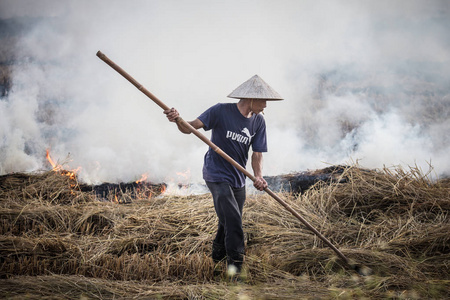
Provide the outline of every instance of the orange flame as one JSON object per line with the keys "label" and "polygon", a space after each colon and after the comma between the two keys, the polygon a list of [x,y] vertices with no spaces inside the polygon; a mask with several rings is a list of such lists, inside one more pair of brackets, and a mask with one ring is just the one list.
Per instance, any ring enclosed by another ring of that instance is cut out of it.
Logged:
{"label": "orange flame", "polygon": [[134,182],[137,184],[143,182],[145,182],[146,181],[148,177],[148,173],[145,173],[141,175],[141,179],[138,180]]}
{"label": "orange flame", "polygon": [[46,158],[51,165],[52,166],[52,170],[56,172],[60,172],[63,175],[67,176],[71,179],[76,179],[76,173],[78,173],[81,169],[81,167],[68,171],[63,169],[63,166],[59,164],[55,163],[55,161],[51,158],[49,149],[47,149],[46,152]]}
{"label": "orange flame", "polygon": [[60,170],[60,168],[61,166],[56,164],[50,156],[50,152],[48,148],[46,151],[46,158],[51,165],[52,166],[52,170],[56,171]]}
{"label": "orange flame", "polygon": [[165,193],[167,188],[166,185],[163,184],[161,187],[161,194],[164,194]]}

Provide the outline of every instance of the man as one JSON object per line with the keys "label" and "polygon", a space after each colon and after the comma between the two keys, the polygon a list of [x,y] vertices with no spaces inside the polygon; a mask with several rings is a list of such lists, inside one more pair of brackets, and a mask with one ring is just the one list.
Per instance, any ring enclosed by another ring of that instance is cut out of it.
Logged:
{"label": "man", "polygon": [[[279,94],[275,91],[257,75],[255,75],[235,89],[228,97],[240,99],[238,103],[220,103],[211,107],[194,120],[187,123],[196,129],[212,130],[211,141],[241,165],[245,168],[247,162],[250,145],[253,151],[251,165],[255,176],[254,187],[259,190],[263,190],[268,186],[262,175],[262,153],[267,152],[266,131],[265,120],[261,114],[266,106],[266,101],[283,100]],[[244,254],[244,235],[242,227],[242,211],[246,196],[245,185],[245,175],[231,164],[210,148],[204,157],[203,177],[213,197],[215,210],[219,220],[217,233],[213,243],[212,259],[217,262],[227,258],[228,270],[237,273],[241,272]],[[169,121],[176,122],[179,115],[176,109],[172,109],[164,111]],[[190,133],[189,128],[184,127],[181,123],[177,123],[179,130],[184,133]]]}

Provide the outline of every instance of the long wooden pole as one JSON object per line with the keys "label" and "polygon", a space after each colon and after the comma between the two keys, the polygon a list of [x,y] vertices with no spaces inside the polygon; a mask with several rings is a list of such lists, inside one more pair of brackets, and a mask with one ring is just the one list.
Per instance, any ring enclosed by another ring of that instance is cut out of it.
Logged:
{"label": "long wooden pole", "polygon": [[[338,249],[324,236],[283,200],[267,187],[263,190],[278,202],[287,210],[291,213],[315,234],[339,256],[342,260],[342,261],[353,269],[359,271],[359,266],[350,263],[349,259]],[[257,179],[243,167],[211,141],[205,136],[180,117],[178,117],[177,122],[182,124],[186,128],[204,142],[216,152],[249,178],[253,181]],[[104,54],[99,50],[96,55],[120,74],[138,89],[152,100],[164,110],[171,109],[126,72],[112,61]]]}

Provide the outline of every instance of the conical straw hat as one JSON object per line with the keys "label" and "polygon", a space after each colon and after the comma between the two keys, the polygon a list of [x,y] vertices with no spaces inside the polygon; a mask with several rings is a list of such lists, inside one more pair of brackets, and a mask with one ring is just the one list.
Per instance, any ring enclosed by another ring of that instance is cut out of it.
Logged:
{"label": "conical straw hat", "polygon": [[254,76],[236,88],[232,93],[227,96],[231,98],[244,99],[253,99],[276,100],[283,100],[283,98],[273,89],[264,81],[257,75]]}

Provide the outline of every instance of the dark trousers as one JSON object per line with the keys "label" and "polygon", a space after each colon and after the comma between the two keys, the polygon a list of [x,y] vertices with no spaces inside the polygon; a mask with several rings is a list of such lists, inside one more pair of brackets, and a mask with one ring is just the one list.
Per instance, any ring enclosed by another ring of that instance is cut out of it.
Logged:
{"label": "dark trousers", "polygon": [[214,240],[213,253],[213,259],[214,257],[214,247],[216,248],[216,257],[221,248],[225,250],[228,264],[234,264],[240,271],[245,250],[244,241],[244,235],[242,225],[242,212],[246,196],[245,186],[241,188],[232,188],[229,183],[223,182],[218,183],[212,182],[206,182],[207,185],[212,194],[216,213],[219,219],[217,233]]}

